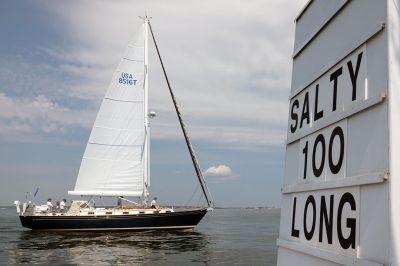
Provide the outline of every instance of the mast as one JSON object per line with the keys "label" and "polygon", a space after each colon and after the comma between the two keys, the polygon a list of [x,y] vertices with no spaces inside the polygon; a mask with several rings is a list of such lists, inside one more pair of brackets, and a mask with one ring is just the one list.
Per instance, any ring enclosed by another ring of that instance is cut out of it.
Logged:
{"label": "mast", "polygon": [[144,116],[145,138],[144,149],[143,153],[144,159],[144,167],[143,180],[144,184],[143,189],[143,201],[146,206],[147,204],[149,191],[150,181],[150,166],[149,168],[150,162],[150,151],[149,147],[150,143],[149,141],[150,137],[149,123],[148,104],[148,31],[149,19],[146,15],[144,18],[144,78]]}
{"label": "mast", "polygon": [[186,142],[187,147],[189,151],[192,161],[194,167],[205,198],[209,207],[213,206],[213,201],[210,193],[207,186],[200,167],[189,138],[187,131],[177,104],[177,102],[171,88],[166,72],[163,62],[161,58],[159,50],[152,29],[150,22],[148,20],[148,24],[155,46],[163,71],[172,100],[176,111],[181,128]]}

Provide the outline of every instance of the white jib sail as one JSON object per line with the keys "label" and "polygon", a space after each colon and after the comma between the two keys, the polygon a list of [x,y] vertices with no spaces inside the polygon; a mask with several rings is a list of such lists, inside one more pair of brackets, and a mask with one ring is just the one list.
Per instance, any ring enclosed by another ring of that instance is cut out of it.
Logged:
{"label": "white jib sail", "polygon": [[144,121],[145,94],[144,89],[145,74],[144,57],[144,24],[137,38],[128,45],[109,86],[98,113],[82,160],[74,191],[68,191],[70,195],[120,196],[143,196],[145,187],[144,180],[145,156],[144,152],[146,137]]}

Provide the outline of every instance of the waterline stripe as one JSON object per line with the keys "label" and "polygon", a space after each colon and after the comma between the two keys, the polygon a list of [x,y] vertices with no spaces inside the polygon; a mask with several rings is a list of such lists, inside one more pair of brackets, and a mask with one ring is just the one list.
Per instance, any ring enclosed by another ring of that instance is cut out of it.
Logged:
{"label": "waterline stripe", "polygon": [[86,228],[66,229],[35,229],[33,230],[42,231],[95,231],[114,230],[145,230],[164,229],[192,229],[197,225],[193,225],[189,226],[170,226],[150,227],[136,227],[116,228]]}

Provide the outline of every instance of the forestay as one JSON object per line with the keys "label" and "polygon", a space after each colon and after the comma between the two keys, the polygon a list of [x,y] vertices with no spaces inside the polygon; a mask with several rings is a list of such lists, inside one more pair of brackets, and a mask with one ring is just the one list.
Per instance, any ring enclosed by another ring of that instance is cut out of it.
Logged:
{"label": "forestay", "polygon": [[144,123],[145,101],[144,83],[145,77],[144,54],[144,32],[143,25],[137,37],[130,42],[113,76],[96,118],[81,164],[74,191],[68,191],[70,195],[120,196],[143,196],[145,187],[144,181],[145,153],[146,132]]}

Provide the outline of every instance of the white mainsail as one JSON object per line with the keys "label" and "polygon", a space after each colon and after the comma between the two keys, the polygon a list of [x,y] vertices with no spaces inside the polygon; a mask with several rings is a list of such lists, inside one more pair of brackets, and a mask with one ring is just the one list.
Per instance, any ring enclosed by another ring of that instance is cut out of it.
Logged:
{"label": "white mainsail", "polygon": [[147,79],[147,39],[145,35],[147,31],[147,20],[139,32],[139,37],[129,43],[114,75],[103,100],[92,130],[81,164],[74,191],[68,191],[70,195],[119,196],[147,197],[147,191],[149,179],[147,175],[148,167],[147,120],[144,115],[147,114],[147,94],[145,90]]}

